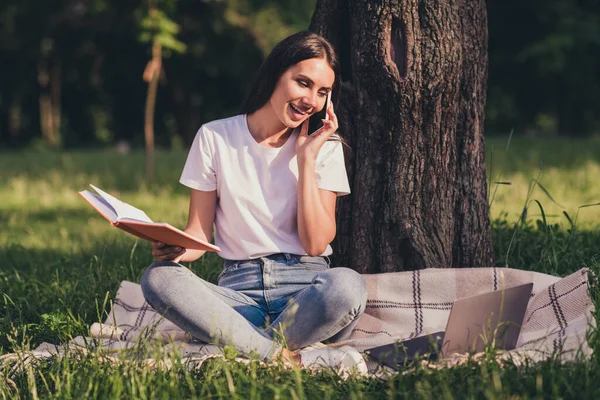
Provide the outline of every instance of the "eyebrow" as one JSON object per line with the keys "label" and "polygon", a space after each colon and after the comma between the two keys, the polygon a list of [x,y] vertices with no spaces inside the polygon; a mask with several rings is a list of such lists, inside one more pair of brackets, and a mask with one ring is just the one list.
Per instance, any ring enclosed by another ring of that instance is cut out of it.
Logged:
{"label": "eyebrow", "polygon": [[[305,75],[300,73],[299,75],[298,73],[298,77],[300,77],[307,80],[312,84],[314,84],[314,81],[312,79]],[[321,87],[321,89],[324,89],[330,91],[333,89],[330,87]]]}

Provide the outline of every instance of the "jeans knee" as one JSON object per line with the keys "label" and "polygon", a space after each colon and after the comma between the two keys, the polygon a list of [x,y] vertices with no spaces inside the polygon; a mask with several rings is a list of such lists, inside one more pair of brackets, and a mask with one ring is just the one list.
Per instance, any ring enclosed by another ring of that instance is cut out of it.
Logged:
{"label": "jeans knee", "polygon": [[334,268],[328,272],[329,278],[325,288],[333,306],[339,310],[343,310],[355,315],[356,318],[361,315],[365,310],[367,295],[366,284],[361,275],[357,272],[348,268]]}
{"label": "jeans knee", "polygon": [[177,271],[177,267],[182,267],[178,264],[170,261],[159,261],[150,265],[143,274],[140,280],[140,284],[142,292],[146,301],[152,305],[155,301],[154,300],[164,291],[165,287],[172,278],[173,273]]}

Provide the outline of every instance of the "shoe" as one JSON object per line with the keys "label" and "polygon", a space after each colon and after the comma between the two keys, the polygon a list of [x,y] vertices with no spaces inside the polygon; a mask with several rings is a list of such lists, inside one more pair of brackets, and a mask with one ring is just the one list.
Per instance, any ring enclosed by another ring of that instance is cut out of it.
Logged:
{"label": "shoe", "polygon": [[364,376],[369,372],[365,361],[361,354],[355,348],[348,346],[343,346],[338,348],[325,347],[302,350],[299,352],[300,358],[300,363],[302,367],[313,369],[332,369],[338,372],[345,374],[354,372]]}

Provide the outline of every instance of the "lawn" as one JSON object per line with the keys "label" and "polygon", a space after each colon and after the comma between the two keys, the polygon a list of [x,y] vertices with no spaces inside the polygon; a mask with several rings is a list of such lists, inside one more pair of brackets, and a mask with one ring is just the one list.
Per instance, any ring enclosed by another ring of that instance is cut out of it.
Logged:
{"label": "lawn", "polygon": [[[76,194],[92,183],[145,210],[151,218],[183,227],[187,213],[187,189],[176,183],[187,153],[183,151],[157,153],[157,178],[150,184],[144,178],[142,153],[123,155],[106,150],[64,153],[0,153],[0,291],[2,295],[0,311],[0,354],[35,347],[43,341],[58,343],[87,332],[88,325],[103,319],[107,309],[106,299],[113,298],[120,280],[137,281],[146,266],[152,262],[149,245],[111,227]],[[188,371],[174,355],[175,366],[169,370],[152,369],[136,361],[112,366],[91,355],[78,360],[68,359],[45,362],[37,368],[23,371],[9,382],[7,370],[0,372],[0,398],[210,398],[214,397],[259,398],[544,398],[600,398],[600,369],[596,359],[565,365],[552,361],[517,368],[512,365],[498,366],[494,361],[435,372],[420,370],[404,375],[400,374],[385,382],[353,378],[345,381],[328,374],[311,375],[302,371],[290,371],[276,365],[268,368],[216,360],[205,364],[199,371]],[[487,157],[494,247],[497,265],[528,269],[563,276],[584,266],[600,273],[600,206],[588,206],[600,201],[600,140],[574,141],[494,138],[487,141]],[[214,282],[221,266],[218,257],[212,254],[192,264],[191,268],[202,277]],[[596,349],[600,348],[600,339],[593,334],[589,343]],[[525,204],[529,210],[522,219]]]}

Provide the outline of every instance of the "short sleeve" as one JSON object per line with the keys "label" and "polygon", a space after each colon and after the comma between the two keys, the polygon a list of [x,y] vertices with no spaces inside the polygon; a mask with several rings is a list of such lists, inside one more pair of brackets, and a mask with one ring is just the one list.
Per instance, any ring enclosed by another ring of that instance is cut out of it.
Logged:
{"label": "short sleeve", "polygon": [[200,128],[195,137],[191,147],[179,182],[184,185],[193,189],[204,191],[213,191],[217,189],[217,184],[215,163],[214,152],[210,142],[211,132],[203,126]]}
{"label": "short sleeve", "polygon": [[346,170],[342,143],[339,141],[328,141],[321,148],[318,155],[315,169],[317,185],[320,189],[336,192],[339,197],[350,193],[350,189]]}

